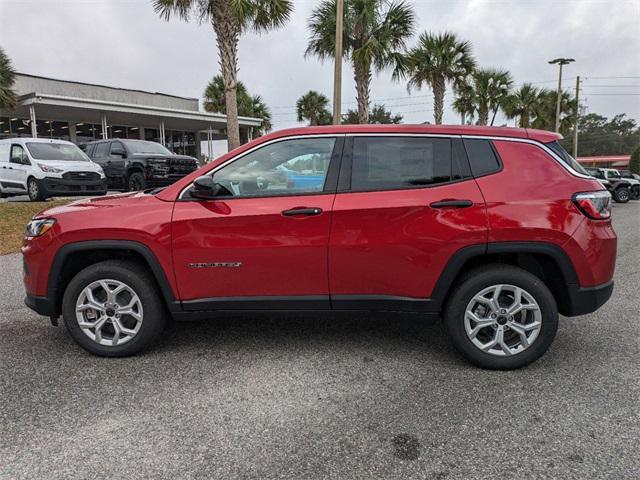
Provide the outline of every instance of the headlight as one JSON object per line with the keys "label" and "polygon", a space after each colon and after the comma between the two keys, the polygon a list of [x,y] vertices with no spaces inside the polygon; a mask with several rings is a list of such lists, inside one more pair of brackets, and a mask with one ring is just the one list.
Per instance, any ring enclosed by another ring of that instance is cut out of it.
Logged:
{"label": "headlight", "polygon": [[42,164],[37,163],[38,167],[44,172],[51,173],[59,173],[63,171],[64,170],[60,169]]}
{"label": "headlight", "polygon": [[55,219],[35,219],[30,221],[27,225],[26,230],[26,235],[29,237],[38,237],[43,235],[51,229],[55,223]]}

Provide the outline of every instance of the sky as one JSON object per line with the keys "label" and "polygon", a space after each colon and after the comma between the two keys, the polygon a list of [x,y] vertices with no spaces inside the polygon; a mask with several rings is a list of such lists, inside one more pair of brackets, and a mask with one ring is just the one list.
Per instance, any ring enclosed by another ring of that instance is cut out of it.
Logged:
{"label": "sky", "polygon": [[[577,61],[563,69],[564,88],[574,90],[577,74],[582,77],[581,95],[587,111],[610,117],[621,112],[640,121],[640,0],[408,0],[415,8],[417,20],[416,35],[407,43],[413,46],[419,33],[450,31],[471,42],[479,66],[502,68],[510,70],[517,86],[527,81],[538,87],[557,88],[558,68],[547,61],[559,57],[572,57]],[[154,11],[150,0],[0,0],[0,43],[19,72],[56,78],[200,98],[207,83],[219,70],[215,37],[210,25],[173,19],[164,22]],[[239,44],[239,77],[253,94],[260,94],[270,106],[275,130],[296,125],[295,101],[309,90],[317,90],[332,98],[333,64],[304,56],[308,38],[307,19],[320,0],[293,0],[294,12],[285,27],[263,35],[245,34]],[[390,71],[383,71],[374,76],[371,88],[371,103],[382,103],[395,113],[403,115],[405,123],[433,122],[433,101],[430,89],[407,93],[406,84],[392,81]],[[355,89],[352,66],[346,61],[343,70],[343,111],[355,107]],[[454,96],[449,87],[445,100],[444,123],[459,123],[460,117],[449,108]],[[499,116],[495,124],[513,123]]]}

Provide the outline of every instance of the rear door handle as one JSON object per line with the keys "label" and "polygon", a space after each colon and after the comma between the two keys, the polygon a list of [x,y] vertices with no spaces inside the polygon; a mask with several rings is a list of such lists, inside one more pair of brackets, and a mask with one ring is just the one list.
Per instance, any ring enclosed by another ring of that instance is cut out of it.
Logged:
{"label": "rear door handle", "polygon": [[282,210],[282,215],[287,216],[313,216],[320,215],[323,210],[317,207],[315,208],[295,208],[283,211]]}
{"label": "rear door handle", "polygon": [[449,207],[454,208],[464,208],[471,207],[474,203],[470,200],[440,200],[442,201],[437,201],[430,204],[430,207],[435,208],[445,208]]}

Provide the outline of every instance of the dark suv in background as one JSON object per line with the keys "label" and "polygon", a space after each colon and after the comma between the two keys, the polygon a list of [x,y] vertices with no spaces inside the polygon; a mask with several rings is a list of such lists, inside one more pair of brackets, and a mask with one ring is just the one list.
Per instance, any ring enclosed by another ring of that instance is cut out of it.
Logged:
{"label": "dark suv in background", "polygon": [[159,143],[141,140],[121,139],[115,139],[91,142],[81,146],[86,154],[103,168],[106,176],[109,189],[128,191],[142,190],[146,188],[166,186],[175,182],[198,168],[197,160],[193,157],[174,154]]}

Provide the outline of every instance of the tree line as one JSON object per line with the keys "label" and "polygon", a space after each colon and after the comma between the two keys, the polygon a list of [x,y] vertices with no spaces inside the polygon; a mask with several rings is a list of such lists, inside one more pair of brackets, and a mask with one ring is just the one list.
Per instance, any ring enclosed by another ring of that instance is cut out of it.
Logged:
{"label": "tree line", "polygon": [[[537,88],[528,82],[515,89],[512,75],[505,69],[480,67],[473,55],[471,43],[451,32],[435,33],[426,31],[420,34],[415,45],[407,45],[415,33],[416,19],[412,6],[404,0],[344,0],[343,58],[350,63],[356,86],[356,109],[347,111],[342,123],[400,123],[403,116],[394,114],[379,104],[370,105],[370,88],[374,73],[389,70],[394,81],[405,82],[408,92],[429,88],[433,96],[433,123],[442,124],[445,96],[449,87],[455,96],[452,105],[464,124],[493,125],[500,110],[516,126],[554,130],[557,91]],[[174,15],[184,20],[210,24],[215,32],[221,73],[208,84],[204,93],[206,111],[225,113],[227,120],[228,149],[236,148],[240,143],[238,116],[251,116],[263,120],[257,134],[267,133],[272,127],[270,110],[260,96],[250,94],[244,84],[237,79],[238,45],[240,37],[247,32],[263,33],[282,27],[288,21],[293,10],[293,2],[289,0],[153,0],[153,8],[161,18],[168,20]],[[336,0],[322,0],[308,19],[309,38],[305,56],[318,58],[322,61],[334,59],[335,48]],[[320,92],[310,91],[298,98],[296,110],[298,120],[314,125],[330,123],[329,99]],[[0,105],[13,105],[11,63],[0,49]],[[577,104],[569,91],[561,92],[561,113],[560,130],[567,138],[572,131]],[[589,119],[584,126],[607,134],[611,129],[607,121],[593,122]],[[626,149],[633,140],[633,132],[627,141],[610,144]],[[634,124],[630,131],[635,132],[637,145],[637,127],[633,120],[624,120]],[[593,142],[591,150],[597,150],[597,142]]]}

